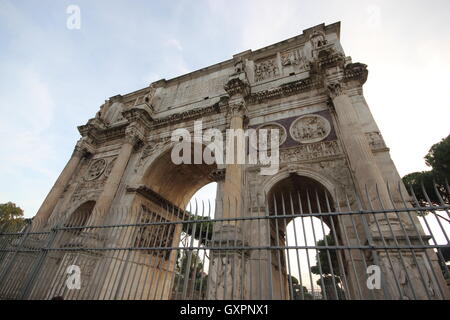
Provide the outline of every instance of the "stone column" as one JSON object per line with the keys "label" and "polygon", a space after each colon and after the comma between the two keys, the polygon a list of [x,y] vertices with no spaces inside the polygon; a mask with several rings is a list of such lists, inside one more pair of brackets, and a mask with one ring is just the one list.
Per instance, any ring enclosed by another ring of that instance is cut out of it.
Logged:
{"label": "stone column", "polygon": [[[234,154],[235,158],[233,163],[227,163],[226,166],[225,180],[223,186],[223,218],[232,218],[239,217],[241,214],[240,210],[242,209],[242,194],[243,188],[242,184],[243,180],[243,165],[237,163],[237,148],[239,147],[236,142],[234,145],[235,149]],[[235,130],[243,130],[244,128],[243,121],[244,123],[245,104],[243,100],[238,100],[230,104],[230,112],[231,116],[230,125],[230,129]],[[227,140],[227,148],[226,152],[229,152],[229,150],[231,143]]]}
{"label": "stone column", "polygon": [[133,123],[127,127],[123,144],[109,176],[104,186],[104,188],[97,201],[90,219],[89,224],[100,224],[110,209],[115,196],[131,155],[136,144],[143,139],[143,135]]}
{"label": "stone column", "polygon": [[[332,99],[340,129],[342,142],[346,149],[348,158],[360,191],[364,196],[367,188],[370,201],[374,209],[382,209],[381,205],[385,208],[392,206],[386,186],[386,184],[378,167],[376,161],[363,130],[359,120],[357,114],[349,97],[342,88],[342,84],[338,82],[328,84],[329,95]],[[369,203],[365,204],[369,209]],[[376,188],[376,187],[378,187],[378,194]]]}
{"label": "stone column", "polygon": [[[333,64],[336,60],[330,59],[333,63],[322,67],[326,86],[333,103],[342,142],[359,192],[360,192],[366,210],[372,210],[392,209],[393,205],[385,180],[373,154],[354,106],[346,90],[363,85],[368,75],[364,65],[358,64],[345,65],[340,63]],[[382,290],[373,291],[377,298],[394,299],[409,299],[415,297],[419,299],[436,299],[447,298],[450,294],[437,264],[431,266],[426,260],[424,250],[390,250],[388,256],[385,251],[380,249],[370,259],[382,269]],[[377,246],[381,246],[385,243],[389,245],[409,246],[405,236],[406,231],[412,245],[421,245],[410,223],[403,222],[403,227],[396,212],[390,212],[385,214],[365,215],[356,218],[367,236],[368,243]],[[351,281],[359,281],[367,298],[371,296],[364,286],[366,277],[360,277]],[[401,293],[395,285],[396,280],[401,284]],[[364,272],[362,265],[357,262],[356,268]],[[437,278],[433,278],[432,267],[436,270]],[[420,224],[416,226],[418,230],[422,230]]]}
{"label": "stone column", "polygon": [[225,177],[226,169],[217,169],[212,172],[211,172],[209,176],[213,181],[217,183],[216,195],[216,199],[214,217],[215,219],[219,219],[223,217],[223,209],[222,200],[223,192],[223,188]]}
{"label": "stone column", "polygon": [[63,170],[49,193],[35,216],[37,223],[41,226],[47,222],[57,204],[67,185],[77,168],[82,158],[89,153],[90,148],[83,138],[78,141],[76,146],[70,159]]}
{"label": "stone column", "polygon": [[[229,249],[212,250],[207,294],[207,299],[246,299],[249,295],[249,282],[248,273],[249,267],[248,252],[242,249],[246,244],[244,233],[242,229],[242,224],[236,221],[215,222],[211,244],[217,248],[234,247]],[[225,180],[223,184],[223,204],[221,218],[233,218],[240,217],[243,213],[243,205],[242,200],[244,171],[243,164],[237,163],[237,147],[235,142],[234,161],[226,164]],[[230,129],[237,130],[244,130],[244,118],[246,109],[245,98],[250,92],[243,62],[241,58],[235,58],[235,72],[224,87],[230,96],[229,105]],[[227,141],[226,153],[230,152],[231,141]]]}
{"label": "stone column", "polygon": [[[245,258],[242,250],[234,249],[228,250],[216,250],[211,252],[211,265],[208,280],[208,290],[207,295],[208,299],[241,299],[247,296],[248,287],[245,282],[248,259]],[[235,162],[226,164],[225,179],[223,183],[223,194],[218,203],[223,205],[219,210],[220,218],[235,218],[242,215],[242,196],[243,188],[242,184],[243,176],[243,169],[241,164]],[[214,224],[212,243],[214,247],[242,247],[245,243],[240,223],[236,221],[225,221]],[[230,125],[230,129],[243,129],[243,120],[245,107],[243,100],[240,99],[230,104],[230,112],[231,118]],[[227,147],[226,152],[229,152],[229,142],[227,142]]]}

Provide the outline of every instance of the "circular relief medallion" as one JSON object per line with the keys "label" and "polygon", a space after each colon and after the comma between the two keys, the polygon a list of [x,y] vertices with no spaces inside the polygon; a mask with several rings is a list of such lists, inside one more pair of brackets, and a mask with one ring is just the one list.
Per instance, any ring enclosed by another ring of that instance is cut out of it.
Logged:
{"label": "circular relief medallion", "polygon": [[[280,146],[285,142],[287,138],[287,134],[285,128],[281,125],[277,123],[270,123],[262,125],[256,129],[257,137],[256,145],[255,146],[255,141],[251,140],[250,142],[253,148],[257,149],[262,151],[270,149],[271,142],[271,130],[278,130],[279,132],[279,146]],[[261,142],[260,139],[260,130],[263,129],[268,130],[267,133],[267,139],[261,139]]]}
{"label": "circular relief medallion", "polygon": [[318,142],[323,140],[329,135],[331,130],[331,126],[328,120],[323,117],[319,115],[305,115],[295,120],[292,124],[290,128],[290,133],[293,139],[301,143],[311,143]]}
{"label": "circular relief medallion", "polygon": [[89,181],[97,178],[105,171],[107,164],[106,160],[104,159],[97,159],[92,162],[86,175],[85,180]]}

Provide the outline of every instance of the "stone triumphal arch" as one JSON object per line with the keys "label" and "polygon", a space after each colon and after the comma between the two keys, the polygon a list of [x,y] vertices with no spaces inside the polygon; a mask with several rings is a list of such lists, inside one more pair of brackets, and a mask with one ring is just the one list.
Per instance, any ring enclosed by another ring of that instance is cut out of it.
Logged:
{"label": "stone triumphal arch", "polygon": [[[70,159],[36,215],[41,229],[48,230],[57,225],[73,225],[73,219],[92,225],[123,224],[150,220],[157,216],[160,221],[178,221],[184,219],[183,209],[196,190],[211,182],[218,182],[217,198],[232,199],[233,206],[224,204],[216,210],[216,218],[233,218],[254,215],[274,215],[275,205],[279,209],[284,205],[274,194],[288,194],[299,188],[309,188],[320,193],[311,211],[333,211],[348,204],[354,209],[370,207],[366,199],[373,200],[374,209],[386,208],[408,196],[402,185],[402,195],[388,192],[386,183],[400,181],[399,176],[382,136],[363,95],[363,86],[367,79],[367,66],[353,61],[345,55],[340,42],[340,22],[329,25],[319,25],[303,31],[300,35],[255,51],[249,50],[235,55],[231,59],[170,80],[159,80],[142,89],[127,94],[114,96],[105,101],[96,115],[85,124],[78,127],[81,136]],[[280,130],[280,169],[275,175],[260,175],[261,165],[228,164],[224,165],[174,165],[170,156],[173,145],[170,134],[177,128],[193,129],[193,122],[202,119],[204,129],[276,128]],[[279,277],[275,270],[287,269],[274,260],[261,266],[261,261],[270,261],[270,252],[262,250],[255,252],[233,253],[231,249],[225,260],[212,253],[208,289],[209,298],[287,298],[289,294],[280,283],[288,281],[285,272]],[[411,275],[409,283],[401,285],[414,287],[418,298],[449,296],[441,275],[433,276],[440,272],[434,252],[430,251],[431,263],[423,257],[425,250],[417,251],[414,256],[388,255],[380,250],[375,258],[367,256],[385,272],[385,289],[376,292],[378,298],[401,298],[393,286],[394,280],[389,270],[405,265]],[[132,294],[130,288],[138,287],[150,297],[170,298],[176,251],[172,251],[157,266],[128,263],[126,268],[146,268],[146,272],[157,274],[157,287],[134,280],[118,282],[111,281],[120,268],[105,267],[95,281],[84,281],[83,285],[96,287],[86,291],[85,297],[126,299],[141,298]],[[273,227],[271,220],[222,222],[212,243],[224,243],[231,234],[248,246],[262,246],[285,240],[266,237]],[[348,273],[346,291],[349,298],[371,296],[365,286],[366,265],[349,250],[342,257],[343,267],[357,271]],[[330,219],[324,222],[342,236],[340,240],[347,245],[357,242],[348,216],[338,220]],[[101,235],[91,234],[91,244],[102,241],[108,245],[138,246],[142,239],[134,237],[104,239]],[[85,271],[86,280],[102,262],[102,254],[85,252],[78,258],[90,260],[91,271]],[[165,245],[176,247],[181,233],[181,225],[172,224]],[[231,281],[223,278],[223,268],[230,263],[243,277]],[[386,226],[380,221],[381,229],[376,229],[369,220],[367,225],[371,240],[376,242]],[[80,236],[79,232],[67,232],[62,241],[70,242]],[[415,216],[413,222],[405,221],[406,229],[421,226]],[[395,232],[400,232],[396,218],[388,215]],[[38,295],[39,279],[29,291]],[[54,268],[63,263],[65,256],[54,260]],[[118,254],[107,259],[117,259],[119,265],[125,261]],[[129,210],[129,215],[115,215],[121,210]],[[47,274],[45,282],[57,281]],[[260,281],[261,278],[273,277],[273,281]],[[360,195],[363,200],[359,204],[354,195]],[[39,296],[51,298],[51,291]],[[134,214],[144,208],[146,215]],[[425,286],[419,281],[425,277],[428,281]],[[362,228],[362,223],[356,218],[357,228]],[[216,290],[227,286],[236,290]],[[303,200],[294,200],[297,208]]]}

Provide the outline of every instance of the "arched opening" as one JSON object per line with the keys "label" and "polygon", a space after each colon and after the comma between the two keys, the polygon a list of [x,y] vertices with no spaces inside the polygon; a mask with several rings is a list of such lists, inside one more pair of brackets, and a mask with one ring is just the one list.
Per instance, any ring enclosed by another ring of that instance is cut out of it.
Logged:
{"label": "arched opening", "polygon": [[[172,150],[168,150],[161,155],[152,163],[142,181],[144,185],[151,189],[162,197],[180,208],[185,208],[192,197],[199,189],[213,181],[210,175],[217,167],[214,163],[210,165],[205,163],[199,164],[176,164],[172,161],[171,156]],[[194,163],[194,158],[191,162]]]}
{"label": "arched opening", "polygon": [[271,249],[271,267],[273,286],[275,298],[286,299],[310,300],[315,299],[345,299],[342,277],[344,272],[343,256],[338,250],[328,248],[341,243],[338,219],[331,213],[335,212],[333,199],[329,191],[319,182],[309,177],[294,174],[276,183],[269,191],[267,195],[269,214],[278,217],[270,220],[270,245],[282,249]]}
{"label": "arched opening", "polygon": [[[195,164],[192,158],[192,164],[175,164],[172,158],[172,150],[167,150],[152,162],[141,182],[146,192],[137,195],[135,203],[141,210],[139,220],[157,224],[151,226],[143,227],[138,236],[136,247],[181,247],[179,250],[162,250],[136,253],[136,259],[144,261],[151,270],[147,273],[152,275],[152,279],[147,283],[149,287],[145,290],[149,299],[180,299],[187,296],[193,296],[203,299],[207,284],[206,270],[208,265],[208,254],[202,249],[212,231],[211,223],[188,223],[200,219],[213,219],[215,208],[215,181],[211,174],[218,168],[215,164]],[[191,153],[194,158],[194,144]],[[200,150],[204,151],[204,145]],[[197,197],[196,201],[192,199]]]}
{"label": "arched opening", "polygon": [[[63,227],[81,227],[86,226],[87,222],[91,215],[96,203],[95,201],[87,201],[79,206],[68,218]],[[80,235],[83,230],[82,228],[76,228],[72,229],[67,229],[62,233],[60,242],[61,246],[65,247],[75,245],[73,241],[76,237]]]}

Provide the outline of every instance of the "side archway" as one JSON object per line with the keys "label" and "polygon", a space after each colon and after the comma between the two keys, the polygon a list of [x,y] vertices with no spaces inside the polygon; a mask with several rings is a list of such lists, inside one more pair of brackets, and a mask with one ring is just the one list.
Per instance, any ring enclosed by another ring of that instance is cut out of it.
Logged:
{"label": "side archway", "polygon": [[[339,219],[334,215],[335,205],[330,189],[331,183],[327,187],[316,179],[312,178],[313,174],[303,175],[285,172],[273,180],[271,185],[266,194],[267,198],[266,204],[270,215],[278,217],[270,220],[270,246],[285,248],[281,250],[271,250],[271,266],[273,286],[278,299],[307,299],[316,294],[315,298],[340,299],[344,298],[342,277],[345,273],[342,254],[337,250],[325,250],[316,248],[322,245],[332,246],[342,242]],[[293,246],[299,246],[305,249],[288,249]],[[322,259],[325,254],[327,259]]]}

